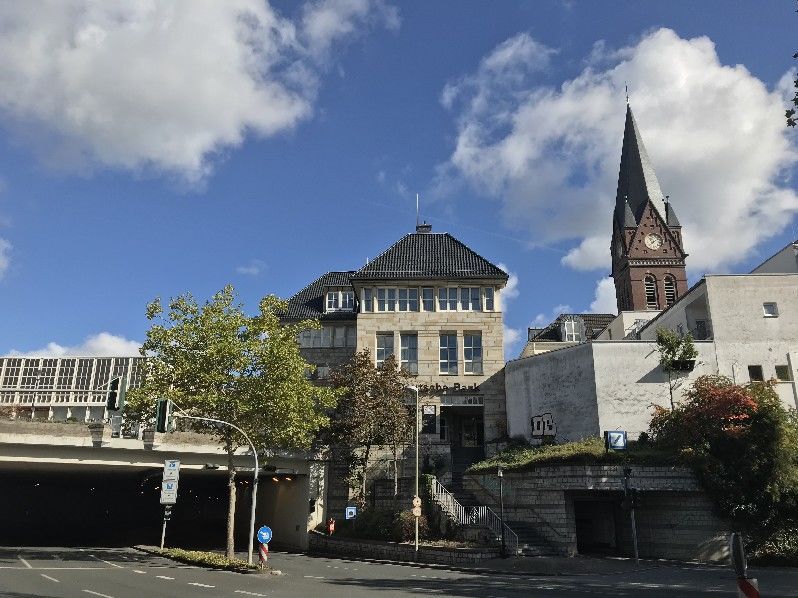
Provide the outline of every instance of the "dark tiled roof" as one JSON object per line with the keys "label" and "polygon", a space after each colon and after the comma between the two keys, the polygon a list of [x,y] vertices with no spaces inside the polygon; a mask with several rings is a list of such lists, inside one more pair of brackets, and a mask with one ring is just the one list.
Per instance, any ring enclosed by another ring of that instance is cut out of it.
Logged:
{"label": "dark tiled roof", "polygon": [[527,340],[537,342],[544,341],[562,342],[560,324],[563,319],[572,318],[576,317],[581,318],[585,325],[585,332],[586,340],[592,340],[602,332],[616,316],[613,314],[603,314],[587,313],[583,314],[561,314],[550,324],[532,336]]}
{"label": "dark tiled roof", "polygon": [[506,281],[508,274],[447,233],[411,233],[406,235],[361,269],[354,273],[351,280],[392,279],[400,278],[407,279],[467,279],[494,279]]}
{"label": "dark tiled roof", "polygon": [[288,300],[288,310],[282,317],[289,320],[310,318],[322,320],[354,320],[357,315],[353,312],[341,311],[325,313],[325,288],[330,287],[343,287],[350,286],[350,278],[353,273],[351,270],[344,272],[328,272],[297,293]]}

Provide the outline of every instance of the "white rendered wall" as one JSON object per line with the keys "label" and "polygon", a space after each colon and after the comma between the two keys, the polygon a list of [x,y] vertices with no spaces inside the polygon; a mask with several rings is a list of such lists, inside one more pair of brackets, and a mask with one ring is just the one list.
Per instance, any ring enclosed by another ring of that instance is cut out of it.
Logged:
{"label": "white rendered wall", "polygon": [[551,413],[557,428],[556,440],[561,441],[579,439],[596,434],[598,422],[592,355],[592,342],[509,362],[506,368],[506,389],[508,432],[510,437],[522,436],[527,439],[531,439],[531,417]]}

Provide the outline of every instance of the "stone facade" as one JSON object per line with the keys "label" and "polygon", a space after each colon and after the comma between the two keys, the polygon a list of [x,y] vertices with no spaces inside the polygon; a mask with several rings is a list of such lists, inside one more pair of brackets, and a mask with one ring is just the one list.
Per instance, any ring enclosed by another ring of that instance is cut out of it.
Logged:
{"label": "stone facade", "polygon": [[[533,529],[535,537],[533,541],[537,553],[567,556],[596,553],[632,556],[633,552],[630,512],[622,508],[623,488],[623,466],[564,465],[539,467],[531,471],[520,472],[504,471],[504,517],[510,526],[522,524]],[[635,512],[640,557],[723,562],[728,558],[728,523],[721,518],[689,469],[680,467],[652,467],[631,465],[630,487],[638,490],[639,503]],[[467,475],[467,487],[487,505],[498,504],[498,488],[495,474]]]}

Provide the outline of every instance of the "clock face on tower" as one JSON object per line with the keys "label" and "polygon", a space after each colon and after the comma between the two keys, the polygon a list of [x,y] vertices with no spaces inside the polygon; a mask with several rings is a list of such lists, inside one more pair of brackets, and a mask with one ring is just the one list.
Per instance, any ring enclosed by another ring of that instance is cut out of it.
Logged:
{"label": "clock face on tower", "polygon": [[663,244],[663,240],[661,236],[655,233],[651,233],[646,236],[644,240],[645,244],[648,248],[656,250],[660,248]]}

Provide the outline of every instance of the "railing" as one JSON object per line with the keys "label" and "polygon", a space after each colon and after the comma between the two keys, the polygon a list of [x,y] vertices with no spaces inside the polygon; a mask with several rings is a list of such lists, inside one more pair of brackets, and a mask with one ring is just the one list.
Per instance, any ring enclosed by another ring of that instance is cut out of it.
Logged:
{"label": "railing", "polygon": [[519,542],[517,534],[488,506],[465,507],[434,477],[431,488],[432,498],[450,518],[458,524],[464,526],[470,525],[488,528],[497,540],[502,537],[502,527],[504,528],[505,548],[511,554],[517,554]]}

